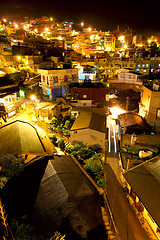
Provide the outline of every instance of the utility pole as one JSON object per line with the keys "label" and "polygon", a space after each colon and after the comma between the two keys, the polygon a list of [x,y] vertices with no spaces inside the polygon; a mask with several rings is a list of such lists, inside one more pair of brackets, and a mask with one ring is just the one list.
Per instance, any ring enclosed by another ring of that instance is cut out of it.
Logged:
{"label": "utility pole", "polygon": [[125,134],[126,128],[126,122],[127,118],[128,106],[129,100],[129,96],[127,96],[126,99],[126,109],[125,118],[124,129],[123,134]]}

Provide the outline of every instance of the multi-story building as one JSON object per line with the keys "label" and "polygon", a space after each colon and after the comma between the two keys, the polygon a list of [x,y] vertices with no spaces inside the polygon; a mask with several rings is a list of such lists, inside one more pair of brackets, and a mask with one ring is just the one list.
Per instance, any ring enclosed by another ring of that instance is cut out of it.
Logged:
{"label": "multi-story building", "polygon": [[104,41],[104,47],[105,51],[115,51],[115,47],[116,37],[111,34],[109,34],[105,36]]}
{"label": "multi-story building", "polygon": [[74,85],[73,86],[71,89],[71,98],[73,101],[73,105],[79,105],[96,107],[97,106],[104,106],[106,97],[107,94],[108,96],[109,90],[110,89],[103,87],[105,86],[101,83],[94,83],[88,81]]}
{"label": "multi-story building", "polygon": [[41,80],[40,85],[42,88],[44,95],[46,95],[48,96],[50,100],[56,100],[56,97],[64,96],[64,94],[68,91],[69,85],[69,83],[74,82],[78,82],[78,69],[38,69],[37,71],[41,76]]}
{"label": "multi-story building", "polygon": [[140,59],[139,58],[136,62],[136,72],[138,72],[144,75],[146,75],[158,73],[160,72],[160,58],[158,57],[154,58]]}
{"label": "multi-story building", "polygon": [[5,38],[1,38],[0,41],[0,66],[2,67],[7,66],[11,66],[13,63],[13,59],[12,48],[10,42]]}
{"label": "multi-story building", "polygon": [[111,89],[124,90],[131,89],[137,92],[140,91],[142,85],[141,74],[135,72],[128,69],[123,69],[117,74],[117,78],[113,79],[108,79],[108,81],[107,81]]}
{"label": "multi-story building", "polygon": [[141,100],[139,106],[139,115],[140,115],[145,118],[149,125],[150,124],[152,126],[155,131],[159,133],[160,131],[160,90],[159,85],[154,84],[150,87],[142,86],[141,93]]}
{"label": "multi-story building", "polygon": [[96,79],[96,71],[95,71],[93,66],[87,65],[83,65],[79,67],[78,78],[79,76],[79,81],[82,82],[80,81],[84,82],[82,81],[87,80],[95,81]]}
{"label": "multi-story building", "polygon": [[134,35],[133,38],[133,45],[137,47],[140,47],[145,46],[145,42],[143,38],[143,35]]}

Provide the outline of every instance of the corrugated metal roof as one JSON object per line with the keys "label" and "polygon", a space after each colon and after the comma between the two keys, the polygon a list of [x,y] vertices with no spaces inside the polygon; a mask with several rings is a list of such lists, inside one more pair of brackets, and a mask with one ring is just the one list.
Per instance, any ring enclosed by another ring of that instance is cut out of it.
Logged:
{"label": "corrugated metal roof", "polygon": [[8,154],[6,153],[14,154],[18,154],[27,152],[30,153],[37,153],[44,154],[45,150],[37,132],[35,128],[28,123],[20,121],[14,121],[0,128],[0,137],[1,141],[0,148],[0,154]]}
{"label": "corrugated metal roof", "polygon": [[160,228],[160,156],[157,157],[138,166],[132,169],[125,173],[124,172],[124,176],[127,181],[130,185],[145,207],[157,224]]}
{"label": "corrugated metal roof", "polygon": [[73,130],[77,130],[91,128],[89,129],[95,130],[101,132],[106,132],[105,123],[105,116],[97,113],[95,113],[91,111],[87,111],[80,113],[80,114],[76,120],[75,121],[71,129],[71,131]]}

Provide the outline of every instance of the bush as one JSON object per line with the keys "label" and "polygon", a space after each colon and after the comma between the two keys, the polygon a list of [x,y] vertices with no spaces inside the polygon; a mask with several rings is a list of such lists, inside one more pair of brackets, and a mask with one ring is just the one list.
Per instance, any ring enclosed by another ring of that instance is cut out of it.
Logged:
{"label": "bush", "polygon": [[0,155],[0,188],[3,188],[9,179],[15,176],[19,175],[19,174],[24,168],[24,159],[22,158],[18,158],[15,156],[10,154]]}
{"label": "bush", "polygon": [[74,150],[73,150],[71,154],[76,158],[78,158],[78,152]]}
{"label": "bush", "polygon": [[102,148],[99,144],[95,144],[91,146],[90,145],[90,149],[97,153],[98,153],[102,152]]}
{"label": "bush", "polygon": [[51,140],[54,145],[58,144],[57,143],[57,138],[55,134],[51,134],[53,135],[50,135]]}
{"label": "bush", "polygon": [[88,147],[82,146],[81,148],[80,146],[79,152],[78,150],[79,155],[82,159],[83,160],[90,158],[94,155],[94,152]]}
{"label": "bush", "polygon": [[64,129],[65,127],[68,131],[71,127],[71,122],[68,120],[66,120],[64,125]]}
{"label": "bush", "polygon": [[64,129],[63,130],[63,134],[68,137],[70,137],[70,130]]}
{"label": "bush", "polygon": [[25,240],[23,239],[32,240],[37,240],[37,238],[34,233],[34,228],[33,228],[29,225],[27,221],[27,217],[25,215],[22,219],[22,221],[20,224],[18,221],[14,219],[11,224],[11,227],[14,238],[18,240]]}
{"label": "bush", "polygon": [[103,171],[103,167],[101,161],[102,155],[100,154],[95,154],[90,158],[85,160],[84,163],[85,163],[83,167],[84,167],[84,169],[88,170],[94,173],[95,180],[99,186],[100,187],[104,188],[105,184],[105,181]]}
{"label": "bush", "polygon": [[65,149],[65,145],[64,140],[65,139],[59,138],[57,140],[58,147],[62,149]]}
{"label": "bush", "polygon": [[71,146],[67,146],[66,148],[65,146],[65,151],[70,154],[73,152],[71,151],[73,151]]}
{"label": "bush", "polygon": [[53,238],[52,236],[50,240],[65,240],[65,235],[61,235],[59,232],[55,232]]}

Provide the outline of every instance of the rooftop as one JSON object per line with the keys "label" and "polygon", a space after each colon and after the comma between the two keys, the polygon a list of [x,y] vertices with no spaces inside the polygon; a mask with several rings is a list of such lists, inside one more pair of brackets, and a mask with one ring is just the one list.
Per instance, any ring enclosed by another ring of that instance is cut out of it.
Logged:
{"label": "rooftop", "polygon": [[90,128],[90,129],[101,132],[106,132],[105,123],[105,119],[106,119],[105,115],[100,114],[92,111],[87,108],[88,111],[81,111],[78,117],[75,121],[71,129],[71,130],[86,129]]}
{"label": "rooftop", "polygon": [[160,156],[158,156],[153,159],[139,165],[135,167],[124,173],[124,176],[127,181],[132,187],[133,190],[140,199],[143,204],[152,217],[160,228],[160,209],[159,205],[160,193]]}
{"label": "rooftop", "polygon": [[30,154],[45,155],[46,151],[35,128],[30,124],[22,121],[16,120],[16,121],[9,123],[5,125],[0,128],[0,137],[1,141],[0,148],[0,154]]}

